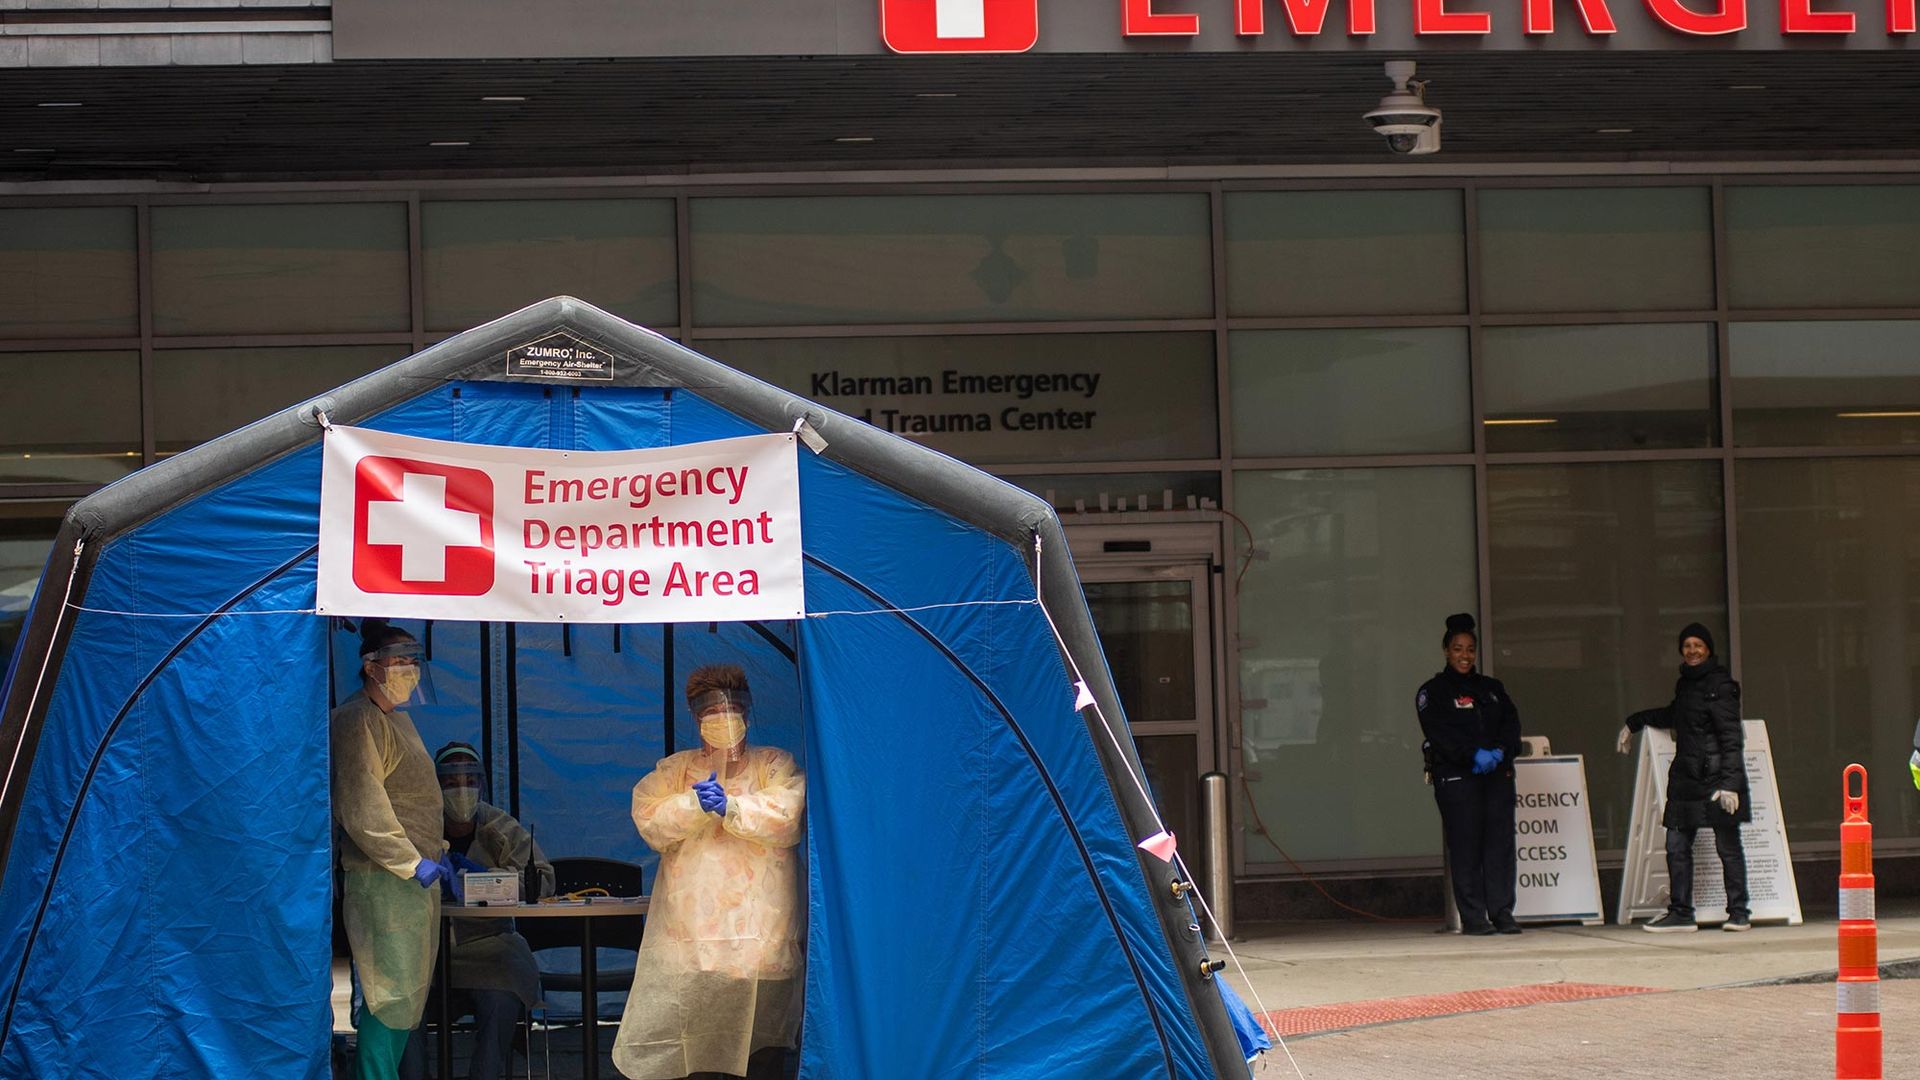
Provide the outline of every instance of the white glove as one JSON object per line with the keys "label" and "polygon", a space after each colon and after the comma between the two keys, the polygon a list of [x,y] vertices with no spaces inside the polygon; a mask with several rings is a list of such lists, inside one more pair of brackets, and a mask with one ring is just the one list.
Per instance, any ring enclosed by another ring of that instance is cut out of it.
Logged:
{"label": "white glove", "polygon": [[1623,725],[1618,734],[1616,741],[1616,749],[1618,753],[1623,755],[1628,754],[1632,751],[1633,741],[1633,732],[1630,727]]}
{"label": "white glove", "polygon": [[1737,793],[1723,790],[1719,790],[1712,793],[1712,798],[1726,814],[1731,815],[1737,814],[1740,804],[1740,799]]}

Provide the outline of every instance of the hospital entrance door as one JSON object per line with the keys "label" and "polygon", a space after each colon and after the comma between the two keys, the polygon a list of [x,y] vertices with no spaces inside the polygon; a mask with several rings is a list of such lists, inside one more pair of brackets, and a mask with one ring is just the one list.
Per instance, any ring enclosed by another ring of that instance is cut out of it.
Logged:
{"label": "hospital entrance door", "polygon": [[1177,837],[1190,862],[1204,850],[1199,819],[1201,774],[1217,769],[1215,745],[1220,629],[1218,625],[1216,530],[1210,526],[1167,525],[1128,530],[1123,526],[1088,526],[1072,530],[1074,554],[1094,623],[1163,822]]}

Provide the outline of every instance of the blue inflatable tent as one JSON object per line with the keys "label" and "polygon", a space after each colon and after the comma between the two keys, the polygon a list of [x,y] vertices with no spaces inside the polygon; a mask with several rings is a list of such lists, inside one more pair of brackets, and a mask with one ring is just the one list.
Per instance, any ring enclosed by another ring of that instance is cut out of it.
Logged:
{"label": "blue inflatable tent", "polygon": [[[0,726],[0,1077],[322,1078],[328,1075],[331,906],[327,712],[354,669],[341,632],[314,611],[322,410],[333,422],[476,444],[592,450],[656,447],[792,429],[804,417],[828,444],[800,455],[808,611],[823,614],[789,623],[570,627],[437,622],[423,627],[440,702],[416,718],[430,747],[450,736],[481,742],[497,801],[529,820],[550,853],[650,860],[626,818],[628,788],[662,754],[690,743],[686,717],[675,728],[675,673],[721,657],[746,662],[761,696],[754,738],[793,749],[808,770],[808,920],[802,1076],[846,1078],[1017,1077],[1243,1077],[1247,1074],[1176,871],[1134,845],[1156,829],[1124,726],[1112,737],[1094,710],[1075,711],[1074,668],[1116,726],[1121,715],[1056,517],[1043,501],[952,460],[764,384],[576,300],[558,297],[451,339],[329,394],[152,467],[75,505],[66,517],[6,684]],[[509,372],[506,351],[562,333],[611,357],[610,378],[593,382]]]}

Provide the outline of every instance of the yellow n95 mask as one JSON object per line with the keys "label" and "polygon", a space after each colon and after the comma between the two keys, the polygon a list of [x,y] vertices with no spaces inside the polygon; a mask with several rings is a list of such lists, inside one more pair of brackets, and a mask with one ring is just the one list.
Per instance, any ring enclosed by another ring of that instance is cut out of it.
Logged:
{"label": "yellow n95 mask", "polygon": [[403,665],[385,669],[385,677],[381,685],[382,694],[394,705],[403,704],[412,696],[420,681],[420,671],[416,665]]}
{"label": "yellow n95 mask", "polygon": [[458,822],[466,822],[472,820],[477,808],[478,790],[468,786],[443,789],[443,801],[447,820]]}
{"label": "yellow n95 mask", "polygon": [[690,711],[699,722],[702,736],[708,746],[724,751],[732,751],[744,741],[747,718],[751,712],[752,698],[750,691],[743,689],[717,689],[703,692],[689,698]]}
{"label": "yellow n95 mask", "polygon": [[700,721],[701,736],[708,746],[721,750],[732,750],[744,741],[746,726],[743,714],[735,711],[725,710],[707,713]]}
{"label": "yellow n95 mask", "polygon": [[[418,642],[409,639],[394,642],[363,654],[367,678],[376,685],[391,705],[398,706],[408,701],[422,683],[422,649]],[[403,662],[389,666],[383,662],[400,658]]]}

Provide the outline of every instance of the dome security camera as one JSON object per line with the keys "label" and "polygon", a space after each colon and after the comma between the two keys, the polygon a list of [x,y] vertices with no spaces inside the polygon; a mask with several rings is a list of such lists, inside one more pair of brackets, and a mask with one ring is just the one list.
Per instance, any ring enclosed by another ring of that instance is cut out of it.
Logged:
{"label": "dome security camera", "polygon": [[1411,81],[1416,69],[1414,61],[1388,61],[1385,66],[1387,77],[1394,82],[1394,89],[1381,99],[1378,106],[1363,116],[1370,126],[1386,139],[1390,152],[1402,155],[1420,155],[1436,153],[1440,150],[1441,111],[1427,105],[1424,100],[1425,83]]}

